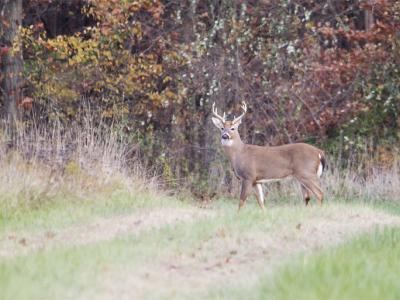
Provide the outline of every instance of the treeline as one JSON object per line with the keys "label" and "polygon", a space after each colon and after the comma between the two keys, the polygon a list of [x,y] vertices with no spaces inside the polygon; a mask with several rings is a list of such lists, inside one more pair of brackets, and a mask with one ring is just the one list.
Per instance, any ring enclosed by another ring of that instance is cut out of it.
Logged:
{"label": "treeline", "polygon": [[367,140],[372,150],[381,149],[384,163],[392,162],[387,157],[400,138],[400,2],[393,0],[311,1],[293,0],[239,1],[211,0],[207,1],[115,0],[73,0],[69,1],[33,0],[4,0],[0,5],[1,112],[11,139],[20,126],[38,126],[56,121],[64,124],[77,123],[88,110],[101,124],[114,127],[138,145],[140,155],[162,171],[164,176],[171,184],[192,183],[209,187],[211,182],[230,181],[230,176],[225,176],[223,160],[218,151],[218,139],[209,119],[213,102],[230,113],[239,113],[239,103],[245,99],[250,109],[241,128],[245,141],[251,143],[272,145],[300,141],[323,144],[330,152],[339,151],[345,155],[352,155],[365,147]]}

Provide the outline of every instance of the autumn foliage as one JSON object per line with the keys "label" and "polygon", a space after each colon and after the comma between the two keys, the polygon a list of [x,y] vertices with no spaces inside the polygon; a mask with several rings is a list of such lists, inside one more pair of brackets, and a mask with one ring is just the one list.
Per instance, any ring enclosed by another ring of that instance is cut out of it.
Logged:
{"label": "autumn foliage", "polygon": [[[24,25],[21,30],[24,61],[26,103],[22,106],[25,123],[30,124],[38,117],[44,122],[78,120],[82,110],[89,108],[99,119],[122,130],[128,139],[139,145],[139,154],[163,172],[164,177],[173,185],[182,182],[204,182],[220,184],[221,180],[230,181],[229,172],[225,178],[217,141],[209,120],[212,101],[231,113],[237,113],[241,100],[248,101],[249,111],[242,127],[242,134],[247,142],[270,145],[300,141],[324,144],[329,151],[344,151],[349,155],[365,148],[365,140],[370,140],[372,148],[397,143],[399,139],[400,112],[400,3],[393,0],[344,1],[279,1],[234,1],[88,0],[60,1],[32,0],[24,2]],[[8,49],[0,46],[0,55],[5,55]]]}

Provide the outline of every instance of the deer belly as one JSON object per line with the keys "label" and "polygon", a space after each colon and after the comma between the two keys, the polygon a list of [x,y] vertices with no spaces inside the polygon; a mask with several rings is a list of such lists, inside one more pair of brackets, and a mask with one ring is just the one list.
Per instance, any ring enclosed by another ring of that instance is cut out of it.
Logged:
{"label": "deer belly", "polygon": [[258,183],[268,183],[277,182],[281,180],[282,179],[264,179],[256,181]]}
{"label": "deer belly", "polygon": [[289,179],[292,177],[290,176],[285,176],[287,177],[278,178],[262,179],[260,179],[256,180],[256,183],[270,183],[277,182],[282,180]]}

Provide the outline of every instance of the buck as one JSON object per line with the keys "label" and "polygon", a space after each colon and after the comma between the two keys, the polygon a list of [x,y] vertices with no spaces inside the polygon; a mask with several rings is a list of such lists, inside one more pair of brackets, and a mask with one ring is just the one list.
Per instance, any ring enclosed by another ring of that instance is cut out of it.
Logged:
{"label": "buck", "polygon": [[221,143],[224,151],[230,161],[236,175],[241,181],[241,188],[239,206],[239,211],[243,206],[247,198],[254,188],[259,207],[264,210],[264,196],[262,184],[283,179],[289,177],[295,178],[300,184],[305,205],[309,204],[311,193],[315,196],[319,204],[322,205],[323,199],[323,192],[319,184],[318,180],[325,168],[325,156],[323,151],[313,146],[303,143],[288,144],[279,146],[262,146],[247,144],[243,143],[239,134],[238,129],[242,119],[248,110],[245,102],[243,102],[241,107],[244,113],[230,121],[225,120],[225,112],[222,117],[218,113],[214,102],[211,110],[213,114],[212,120],[214,124],[221,132]]}

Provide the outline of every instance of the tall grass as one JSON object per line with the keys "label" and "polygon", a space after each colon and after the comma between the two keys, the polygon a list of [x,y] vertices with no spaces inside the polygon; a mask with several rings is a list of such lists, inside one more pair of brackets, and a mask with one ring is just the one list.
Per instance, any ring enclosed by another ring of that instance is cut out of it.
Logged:
{"label": "tall grass", "polygon": [[80,124],[74,124],[67,127],[56,122],[46,127],[35,128],[31,127],[25,130],[20,130],[11,148],[4,135],[0,135],[0,208],[3,216],[21,208],[32,208],[41,206],[43,203],[66,199],[74,201],[90,198],[103,197],[119,191],[126,193],[136,194],[145,191],[150,193],[158,190],[158,180],[149,173],[137,159],[134,153],[135,147],[124,140],[118,132],[111,127],[95,125],[90,118],[84,118]]}
{"label": "tall grass", "polygon": [[367,174],[358,172],[349,168],[347,169],[332,168],[323,179],[324,187],[328,196],[332,198],[347,200],[376,201],[387,201],[400,203],[400,162],[396,162],[390,167],[386,167],[384,168],[375,166],[370,168]]}

